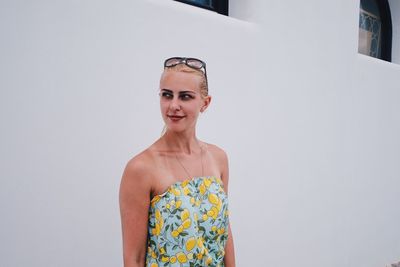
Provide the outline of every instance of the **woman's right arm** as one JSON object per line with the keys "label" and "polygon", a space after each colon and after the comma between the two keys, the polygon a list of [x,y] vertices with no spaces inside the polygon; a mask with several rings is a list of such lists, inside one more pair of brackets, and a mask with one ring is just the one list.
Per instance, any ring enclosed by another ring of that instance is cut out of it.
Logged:
{"label": "woman's right arm", "polygon": [[135,158],[127,163],[121,180],[119,197],[122,229],[123,247],[123,255],[124,267],[143,267],[145,263],[147,244],[148,218],[148,210],[150,202],[151,183],[148,177],[149,173],[146,171],[145,164],[142,160]]}

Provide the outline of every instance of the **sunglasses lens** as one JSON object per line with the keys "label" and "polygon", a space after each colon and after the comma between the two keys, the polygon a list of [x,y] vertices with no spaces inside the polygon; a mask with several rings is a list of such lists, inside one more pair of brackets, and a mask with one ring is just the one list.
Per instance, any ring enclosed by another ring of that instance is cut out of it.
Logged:
{"label": "sunglasses lens", "polygon": [[202,61],[198,59],[194,58],[187,58],[177,57],[173,57],[168,59],[164,62],[164,67],[173,67],[179,64],[185,64],[190,67],[194,69],[202,70],[205,74],[205,63]]}
{"label": "sunglasses lens", "polygon": [[188,65],[193,68],[200,69],[204,67],[204,63],[201,61],[197,59],[187,59],[187,63],[186,61],[187,65]]}
{"label": "sunglasses lens", "polygon": [[164,65],[166,66],[164,67],[171,67],[179,64],[182,63],[182,59],[180,58],[171,58],[166,60]]}

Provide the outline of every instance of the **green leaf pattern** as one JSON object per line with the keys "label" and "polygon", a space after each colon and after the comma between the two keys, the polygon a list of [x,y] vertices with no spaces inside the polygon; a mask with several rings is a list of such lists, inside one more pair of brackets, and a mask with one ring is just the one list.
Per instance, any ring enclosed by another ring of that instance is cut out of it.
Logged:
{"label": "green leaf pattern", "polygon": [[153,197],[149,210],[149,221],[146,263],[147,267],[171,266],[174,267],[202,267],[206,266],[215,267],[224,267],[224,262],[225,246],[228,236],[228,200],[223,188],[222,179],[212,176],[205,176],[203,177],[197,177],[172,184],[165,193]]}

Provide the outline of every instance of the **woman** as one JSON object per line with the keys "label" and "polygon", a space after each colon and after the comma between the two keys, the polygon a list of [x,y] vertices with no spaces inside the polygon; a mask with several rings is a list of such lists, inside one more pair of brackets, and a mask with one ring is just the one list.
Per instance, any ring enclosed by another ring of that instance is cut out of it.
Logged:
{"label": "woman", "polygon": [[196,124],[199,113],[205,112],[211,101],[211,96],[209,96],[205,63],[199,59],[174,57],[166,60],[160,82],[160,107],[165,126],[165,133],[148,148],[133,158],[127,163],[122,177],[120,191],[120,203],[123,239],[124,267],[144,266],[220,266],[231,267],[235,266],[233,239],[228,220],[227,200],[228,182],[228,160],[225,152],[218,147],[198,140],[196,136]]}

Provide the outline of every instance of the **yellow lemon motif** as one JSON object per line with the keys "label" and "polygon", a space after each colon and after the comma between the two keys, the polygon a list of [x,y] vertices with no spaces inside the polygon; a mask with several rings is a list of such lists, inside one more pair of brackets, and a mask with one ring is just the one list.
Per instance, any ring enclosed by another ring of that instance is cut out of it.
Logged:
{"label": "yellow lemon motif", "polygon": [[[222,234],[226,234],[227,229],[219,227],[211,223],[221,215],[228,216],[228,212],[225,203],[218,190],[223,190],[222,181],[216,177],[206,177],[198,182],[189,185],[189,179],[170,187],[169,191],[174,199],[165,203],[163,209],[157,206],[153,208],[155,220],[152,223],[153,227],[150,232],[155,236],[159,236],[167,224],[172,237],[183,247],[181,251],[170,254],[170,249],[158,246],[159,253],[149,247],[148,251],[149,261],[158,261],[148,266],[154,267],[158,267],[158,264],[165,265],[174,265],[183,264],[198,260],[202,262],[203,267],[217,266],[213,259],[208,253],[205,241],[209,237],[205,238],[188,235],[192,228],[196,232],[202,229],[201,224],[204,222],[211,224],[208,235],[215,239],[220,240]],[[169,214],[171,211],[174,218],[180,218],[181,222],[175,223],[169,222],[164,215],[165,207]],[[218,258],[224,257],[224,249],[216,251]],[[160,196],[155,196],[151,202],[152,205],[160,200]],[[190,204],[187,208],[184,205]],[[217,185],[221,182],[221,186]],[[196,190],[194,186],[198,187]]]}
{"label": "yellow lemon motif", "polygon": [[159,220],[160,220],[161,216],[160,210],[158,209],[156,209],[155,214],[156,219]]}
{"label": "yellow lemon motif", "polygon": [[219,211],[217,207],[216,206],[212,206],[211,209],[214,213],[218,213]]}
{"label": "yellow lemon motif", "polygon": [[[201,238],[198,238],[197,240],[197,244],[199,248],[202,248],[203,246],[203,242]],[[202,251],[203,253],[203,250]]]}
{"label": "yellow lemon motif", "polygon": [[185,254],[182,252],[180,252],[176,254],[177,259],[180,263],[184,263],[187,262],[187,258]]}
{"label": "yellow lemon motif", "polygon": [[176,230],[175,230],[171,232],[171,236],[175,238],[179,235],[179,232]]}
{"label": "yellow lemon motif", "polygon": [[152,230],[153,235],[159,235],[161,231],[160,226],[157,222],[155,225],[155,229],[154,227]]}
{"label": "yellow lemon motif", "polygon": [[220,200],[217,195],[216,195],[212,193],[211,192],[208,196],[208,198],[209,202],[215,205],[217,205],[218,204]]}
{"label": "yellow lemon motif", "polygon": [[181,191],[178,189],[174,188],[173,190],[173,194],[176,196],[180,196],[181,195]]}
{"label": "yellow lemon motif", "polygon": [[208,257],[206,261],[206,264],[207,266],[211,264],[212,262],[212,258],[210,257]]}
{"label": "yellow lemon motif", "polygon": [[165,250],[162,246],[160,249],[160,253],[163,254],[165,254]]}
{"label": "yellow lemon motif", "polygon": [[186,219],[182,224],[183,228],[186,229],[190,227],[191,223],[191,219]]}
{"label": "yellow lemon motif", "polygon": [[181,185],[182,187],[186,187],[189,182],[189,180],[186,180],[182,182]]}
{"label": "yellow lemon motif", "polygon": [[171,263],[175,263],[177,260],[176,256],[172,256],[171,258],[170,256],[170,261]]}
{"label": "yellow lemon motif", "polygon": [[213,215],[212,217],[215,219],[219,218],[218,217],[219,211],[214,205],[211,210],[212,210],[214,214]]}
{"label": "yellow lemon motif", "polygon": [[189,195],[191,192],[189,188],[187,187],[186,186],[183,190],[183,192],[185,195]]}
{"label": "yellow lemon motif", "polygon": [[188,209],[184,209],[181,213],[181,220],[184,221],[188,218],[189,218],[190,213],[189,213]]}
{"label": "yellow lemon motif", "polygon": [[199,187],[200,191],[201,194],[204,195],[206,191],[206,188],[203,182]]}
{"label": "yellow lemon motif", "polygon": [[214,215],[214,211],[210,210],[208,212],[207,210],[207,214],[210,218],[211,217]]}
{"label": "yellow lemon motif", "polygon": [[188,239],[186,243],[186,250],[189,251],[190,251],[195,247],[196,243],[196,238],[194,237],[192,237]]}
{"label": "yellow lemon motif", "polygon": [[217,230],[217,231],[219,235],[222,235],[225,231],[225,229],[223,227]]}

